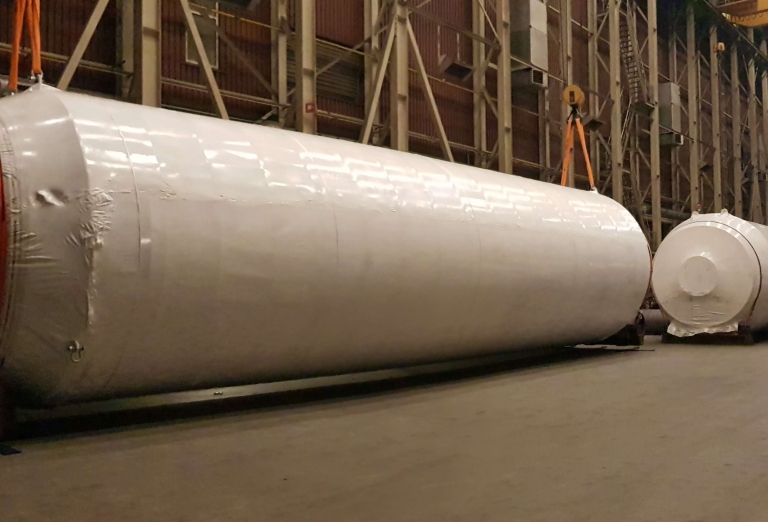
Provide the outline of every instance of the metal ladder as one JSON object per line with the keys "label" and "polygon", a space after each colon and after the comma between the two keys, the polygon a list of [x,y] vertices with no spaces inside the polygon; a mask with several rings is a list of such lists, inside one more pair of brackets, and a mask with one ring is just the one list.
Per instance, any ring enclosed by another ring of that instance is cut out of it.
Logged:
{"label": "metal ladder", "polygon": [[[622,153],[622,175],[624,198],[624,205],[634,213],[645,233],[649,234],[643,217],[644,211],[639,191],[631,177],[631,169],[625,168],[624,164],[632,132],[632,128],[638,117],[648,105],[647,100],[647,83],[640,55],[634,15],[635,6],[633,0],[628,0],[625,5],[625,10],[621,11],[619,28],[620,38],[620,55],[623,70],[627,80],[628,105],[623,114],[620,149]],[[623,184],[629,180],[629,187]],[[613,146],[609,137],[608,144]]]}
{"label": "metal ladder", "polygon": [[645,75],[642,69],[641,61],[638,52],[638,43],[635,25],[630,17],[633,10],[632,5],[627,5],[626,10],[620,18],[620,50],[621,58],[627,79],[630,106],[634,106],[639,103],[647,101],[646,96]]}

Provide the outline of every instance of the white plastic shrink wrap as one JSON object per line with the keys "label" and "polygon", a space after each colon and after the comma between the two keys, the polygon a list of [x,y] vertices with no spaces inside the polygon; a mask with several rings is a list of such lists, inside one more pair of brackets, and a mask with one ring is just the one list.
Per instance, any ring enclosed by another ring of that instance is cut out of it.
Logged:
{"label": "white plastic shrink wrap", "polygon": [[665,238],[655,256],[653,274],[653,290],[659,304],[671,321],[667,332],[680,338],[698,334],[736,332],[741,325],[757,330],[768,325],[768,293],[762,287],[768,276],[768,227],[749,222],[723,212],[719,214],[695,215],[677,227]]}
{"label": "white plastic shrink wrap", "polygon": [[647,241],[628,211],[605,196],[418,156],[337,140],[60,92],[52,88],[37,88],[0,101],[0,141],[7,236],[0,353],[3,363],[0,377],[23,402],[38,405],[346,372],[493,353],[497,351],[602,340],[633,321],[649,284],[650,262]]}

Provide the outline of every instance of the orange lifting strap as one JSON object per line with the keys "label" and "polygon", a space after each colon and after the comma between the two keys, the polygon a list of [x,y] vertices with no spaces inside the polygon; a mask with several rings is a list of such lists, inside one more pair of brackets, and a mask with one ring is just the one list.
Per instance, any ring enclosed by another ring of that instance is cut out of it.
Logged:
{"label": "orange lifting strap", "polygon": [[40,0],[16,0],[15,9],[14,31],[13,36],[9,88],[12,93],[18,91],[19,64],[22,38],[25,15],[31,43],[30,45],[32,54],[32,74],[40,81],[42,81],[41,52],[40,19]]}
{"label": "orange lifting strap", "polygon": [[570,105],[571,112],[567,120],[567,129],[565,143],[565,156],[563,160],[561,178],[561,185],[566,187],[568,179],[568,174],[571,158],[574,153],[574,125],[578,131],[586,164],[587,171],[591,190],[595,190],[594,178],[590,158],[588,152],[581,116],[578,109],[579,105],[583,104],[585,98],[582,90],[576,86],[571,86],[565,89],[563,98],[566,104]]}

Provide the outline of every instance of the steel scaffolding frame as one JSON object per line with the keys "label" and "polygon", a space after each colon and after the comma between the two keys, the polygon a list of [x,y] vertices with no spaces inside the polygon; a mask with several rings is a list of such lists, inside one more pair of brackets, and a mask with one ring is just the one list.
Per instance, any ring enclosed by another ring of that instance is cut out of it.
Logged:
{"label": "steel scaffolding frame", "polygon": [[[438,145],[444,158],[453,162],[455,151],[469,152],[477,166],[512,173],[518,162],[538,169],[542,180],[553,181],[563,154],[556,145],[562,142],[564,115],[559,92],[574,80],[573,34],[586,35],[588,51],[587,76],[588,118],[605,124],[589,128],[589,148],[599,190],[626,205],[636,216],[655,250],[666,232],[693,212],[727,211],[762,223],[768,219],[768,183],[764,183],[768,160],[768,86],[768,45],[763,31],[738,29],[714,17],[715,0],[710,10],[680,3],[665,11],[665,34],[658,34],[658,0],[588,0],[586,25],[574,19],[571,0],[544,0],[549,14],[550,41],[557,41],[557,59],[549,72],[549,87],[538,95],[539,164],[516,159],[513,146],[513,116],[518,109],[512,97],[512,72],[527,64],[513,54],[510,42],[510,0],[471,0],[472,27],[459,28],[424,10],[427,4],[445,0],[365,0],[365,40],[343,52],[362,56],[365,62],[365,119],[326,112],[317,106],[317,79],[342,59],[318,69],[316,62],[315,0],[296,0],[294,31],[289,22],[288,0],[271,0],[270,28],[272,36],[272,68],[270,82],[251,64],[246,64],[256,80],[269,88],[269,99],[219,90],[191,13],[195,0],[173,0],[181,3],[188,30],[199,53],[205,86],[183,85],[210,93],[214,113],[227,118],[226,99],[245,99],[268,109],[259,122],[274,118],[280,126],[315,134],[319,118],[334,118],[360,125],[361,142],[408,151],[412,138],[427,139]],[[472,40],[471,87],[447,84],[472,93],[474,134],[472,146],[449,141],[431,86],[446,82],[427,73],[411,19],[421,15]],[[130,101],[161,107],[161,86],[165,83],[179,85],[184,82],[162,78],[160,64],[160,0],[117,0],[121,16],[119,47],[123,80],[119,95]],[[662,148],[659,137],[670,130],[660,126],[659,81],[678,83],[681,90],[684,144],[678,148]],[[47,59],[68,62],[58,86],[67,89],[79,66],[114,71],[113,67],[81,60],[109,0],[99,0],[71,58],[44,54]],[[435,135],[426,137],[408,128],[410,82],[417,81],[429,106]],[[296,87],[288,89],[288,42],[292,37],[296,45]],[[498,123],[497,143],[489,143],[488,121],[491,114]],[[388,81],[390,96],[387,114],[382,114],[381,96]],[[667,53],[668,77],[659,73],[659,52]],[[492,94],[487,90],[492,69],[498,91]],[[235,44],[220,32],[223,41],[237,52]],[[568,179],[584,183],[578,174]]]}

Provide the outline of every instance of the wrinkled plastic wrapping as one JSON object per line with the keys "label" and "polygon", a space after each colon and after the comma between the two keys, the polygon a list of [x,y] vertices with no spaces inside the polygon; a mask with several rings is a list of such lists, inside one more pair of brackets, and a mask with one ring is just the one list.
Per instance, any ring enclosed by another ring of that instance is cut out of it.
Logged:
{"label": "wrinkled plastic wrapping", "polygon": [[3,164],[9,210],[15,218],[7,295],[8,306],[0,351],[6,360],[1,377],[30,402],[42,404],[339,373],[493,353],[499,351],[602,340],[633,321],[649,284],[650,262],[647,243],[637,223],[621,205],[598,194],[343,141],[126,104],[40,88],[0,101],[1,144],[11,160]]}
{"label": "wrinkled plastic wrapping", "polygon": [[746,221],[724,212],[717,214],[696,215],[673,230],[662,243],[655,256],[652,285],[658,303],[670,320],[667,332],[678,337],[688,337],[699,334],[738,332],[740,326],[747,326],[756,331],[768,326],[768,292],[763,291],[763,282],[768,275],[768,227]]}

